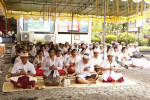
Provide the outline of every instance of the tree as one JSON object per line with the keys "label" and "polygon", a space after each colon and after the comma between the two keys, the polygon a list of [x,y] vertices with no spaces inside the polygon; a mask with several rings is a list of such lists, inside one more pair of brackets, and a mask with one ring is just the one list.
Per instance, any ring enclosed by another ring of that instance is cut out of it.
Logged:
{"label": "tree", "polygon": [[92,36],[95,37],[100,38],[100,36],[103,31],[103,24],[99,21],[95,21],[97,22],[93,22],[92,25],[91,29],[92,33]]}
{"label": "tree", "polygon": [[143,33],[143,35],[147,35],[150,34],[150,25],[147,23],[143,22],[143,27],[141,29],[141,33]]}

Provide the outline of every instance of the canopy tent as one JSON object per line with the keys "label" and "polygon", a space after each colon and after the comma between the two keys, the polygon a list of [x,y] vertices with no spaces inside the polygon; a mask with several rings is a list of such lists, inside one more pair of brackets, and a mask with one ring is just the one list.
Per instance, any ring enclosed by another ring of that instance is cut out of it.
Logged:
{"label": "canopy tent", "polygon": [[[40,18],[42,18],[45,20],[47,20],[49,18],[51,18],[52,20],[56,20],[54,19],[58,18],[61,20],[69,19],[67,20],[71,21],[72,19],[72,13],[75,19],[79,21],[83,19],[87,20],[91,19],[94,21],[101,20],[99,21],[104,22],[104,2],[105,0],[3,0],[7,9],[7,16],[8,18],[13,17],[17,19],[21,18],[19,17],[23,17],[27,20],[31,18],[31,17],[36,20]],[[150,6],[150,4],[149,6],[150,0],[106,0],[106,18],[106,22],[112,22],[116,23],[118,22],[123,23],[128,20],[129,21],[139,20],[140,18],[144,18],[147,16],[149,16],[149,12],[148,10]],[[140,14],[143,17],[139,17]]]}
{"label": "canopy tent", "polygon": [[[73,28],[73,20],[75,17],[78,21],[82,19],[82,18],[87,19],[85,20],[91,19],[94,21],[101,20],[99,21],[104,22],[104,34],[103,41],[105,44],[105,23],[108,22],[115,22],[115,23],[119,22],[123,23],[126,21],[134,21],[135,19],[137,20],[141,18],[146,18],[144,17],[149,16],[150,0],[3,0],[4,4],[7,9],[6,17],[13,17],[17,19],[21,18],[19,17],[24,17],[25,19],[29,19],[32,17],[33,19],[37,19],[42,18],[45,20],[49,19],[50,17],[52,20],[56,20],[56,18],[59,18],[60,20],[69,19],[67,20],[72,20],[72,30]],[[104,58],[105,56],[105,51],[104,53]],[[72,38],[72,33],[71,36]],[[72,44],[72,39],[71,42]],[[140,14],[140,18],[139,16]]]}

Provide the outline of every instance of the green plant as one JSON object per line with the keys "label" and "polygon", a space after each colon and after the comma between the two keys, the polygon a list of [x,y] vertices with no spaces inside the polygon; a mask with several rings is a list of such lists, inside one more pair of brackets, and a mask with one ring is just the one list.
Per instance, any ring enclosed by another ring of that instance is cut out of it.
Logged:
{"label": "green plant", "polygon": [[111,43],[113,41],[117,41],[117,36],[113,35],[107,35],[105,38],[105,42],[107,43]]}
{"label": "green plant", "polygon": [[[125,33],[121,33],[117,35],[117,39],[119,39],[117,41],[119,42],[132,43],[136,42],[136,37],[134,33],[128,33],[128,35],[127,37],[127,32],[123,32]],[[128,38],[128,39],[127,40],[127,38]]]}
{"label": "green plant", "polygon": [[37,38],[35,39],[36,43],[40,43],[44,42],[44,38]]}
{"label": "green plant", "polygon": [[147,46],[148,44],[148,39],[140,39],[139,42],[140,40],[140,45],[143,46]]}
{"label": "green plant", "polygon": [[95,21],[97,22],[92,22],[92,26],[91,29],[93,38],[94,37],[95,37],[99,38],[103,31],[103,24],[99,21]]}
{"label": "green plant", "polygon": [[100,44],[100,39],[98,38],[92,37],[91,40],[93,42],[99,42]]}

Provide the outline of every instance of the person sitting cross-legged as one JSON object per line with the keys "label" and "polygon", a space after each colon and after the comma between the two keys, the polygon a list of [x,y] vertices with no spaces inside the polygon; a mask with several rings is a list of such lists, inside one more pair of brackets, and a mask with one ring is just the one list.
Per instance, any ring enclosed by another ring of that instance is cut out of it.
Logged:
{"label": "person sitting cross-legged", "polygon": [[36,69],[36,76],[43,76],[44,72],[45,71],[41,69],[41,66],[45,58],[43,54],[43,51],[42,50],[38,50],[37,53],[37,57],[34,59],[33,64]]}
{"label": "person sitting cross-legged", "polygon": [[35,86],[35,83],[37,80],[35,76],[36,76],[36,72],[33,64],[31,64],[28,60],[28,53],[23,52],[23,53],[20,54],[21,61],[20,61],[14,65],[13,70],[12,68],[10,80],[11,82],[14,86],[14,88],[17,88],[18,86],[23,88],[24,89],[29,88],[27,87],[31,88]]}
{"label": "person sitting cross-legged", "polygon": [[43,77],[44,81],[44,84],[47,86],[58,86],[60,83],[60,75],[58,71],[58,69],[59,71],[61,67],[59,66],[61,66],[61,62],[56,60],[55,53],[55,48],[51,47],[49,50],[49,57],[46,57],[43,62],[42,65],[41,69],[44,70],[45,70]]}
{"label": "person sitting cross-legged", "polygon": [[101,65],[100,69],[103,73],[102,76],[103,74],[103,78],[102,82],[112,83],[113,82],[120,82],[118,83],[124,82],[124,78],[123,78],[122,74],[114,72],[115,71],[117,71],[119,66],[116,62],[116,61],[113,60],[113,52],[109,52],[107,55],[107,58],[109,59],[104,60]]}
{"label": "person sitting cross-legged", "polygon": [[84,84],[88,83],[92,83],[96,84],[96,80],[98,79],[98,74],[94,71],[94,67],[90,61],[89,62],[90,57],[89,54],[85,53],[83,56],[83,57],[78,63],[77,61],[75,72],[77,74],[76,77],[76,83]]}

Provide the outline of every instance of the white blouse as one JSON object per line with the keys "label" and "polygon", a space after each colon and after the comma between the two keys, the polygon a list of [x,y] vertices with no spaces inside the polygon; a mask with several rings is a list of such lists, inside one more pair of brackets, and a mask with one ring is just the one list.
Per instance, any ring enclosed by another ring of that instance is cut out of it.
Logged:
{"label": "white blouse", "polygon": [[[119,60],[121,63],[123,56],[124,57],[128,58],[126,59],[129,60],[130,58],[127,53],[123,54],[125,53],[120,53],[120,54],[118,58],[118,62]],[[123,59],[123,60],[127,60],[125,59]]]}
{"label": "white blouse", "polygon": [[60,66],[59,70],[62,70],[63,68],[64,63],[64,59],[62,55],[59,57],[55,56],[56,61],[59,62],[60,62],[59,68]]}
{"label": "white blouse", "polygon": [[94,67],[91,62],[90,60],[86,65],[83,61],[84,60],[79,60],[81,61],[78,61],[75,67],[75,71],[78,75],[79,74],[85,71],[84,70],[87,66],[89,68],[89,72],[94,72]]}
{"label": "white blouse", "polygon": [[38,65],[36,64],[43,63],[43,62],[45,58],[46,57],[42,57],[42,60],[39,59],[39,56],[38,56],[34,59],[33,64],[36,68],[37,66]]}
{"label": "white blouse", "polygon": [[98,65],[100,66],[103,61],[103,60],[99,55],[98,58],[95,58],[94,56],[90,59],[93,65],[93,66]]}
{"label": "white blouse", "polygon": [[55,56],[54,59],[54,61],[52,61],[50,57],[46,57],[48,58],[45,58],[42,64],[42,65],[41,69],[46,71],[44,73],[45,76],[49,76],[49,74],[50,74],[52,70],[50,70],[48,69],[52,67],[52,65],[53,65],[57,67],[59,69],[55,70],[54,71],[53,77],[59,76],[59,74],[58,70],[61,70],[62,66],[61,68],[61,62],[56,60]]}
{"label": "white blouse", "polygon": [[67,61],[66,65],[68,68],[70,64],[76,63],[82,59],[78,56],[76,56],[76,60],[74,60],[73,56],[70,56]]}

